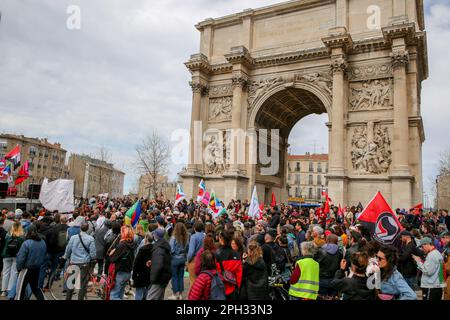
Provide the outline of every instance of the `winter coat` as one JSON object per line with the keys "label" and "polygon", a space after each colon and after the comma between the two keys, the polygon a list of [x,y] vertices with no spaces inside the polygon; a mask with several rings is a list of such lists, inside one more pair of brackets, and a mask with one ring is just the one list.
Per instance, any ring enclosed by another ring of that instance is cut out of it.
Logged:
{"label": "winter coat", "polygon": [[319,264],[319,277],[326,279],[334,279],[336,271],[340,268],[340,263],[342,259],[342,255],[339,250],[338,245],[329,243],[323,246],[318,252],[315,257],[315,259]]}
{"label": "winter coat", "polygon": [[[212,277],[209,275],[205,273],[200,273],[198,277],[197,277],[189,291],[188,300],[209,300],[210,298],[211,291]],[[215,275],[217,271],[215,270],[207,270],[214,275]]]}
{"label": "winter coat", "polygon": [[417,266],[412,256],[413,255],[419,256],[423,256],[423,253],[418,249],[414,240],[413,240],[402,248],[399,255],[398,260],[398,269],[401,274],[406,278],[415,277],[417,274]]}
{"label": "winter coat", "polygon": [[39,241],[28,239],[22,245],[17,256],[16,261],[16,267],[18,272],[24,269],[39,269],[43,263],[47,252],[47,248],[44,240],[40,239]]}
{"label": "winter coat", "polygon": [[203,232],[197,232],[190,237],[188,254],[187,255],[187,262],[190,263],[195,257],[198,252],[203,246],[203,242],[205,237],[205,233]]}
{"label": "winter coat", "polygon": [[69,227],[65,224],[55,224],[47,234],[46,237],[46,243],[48,248],[48,252],[52,254],[59,253],[65,251],[58,248],[58,236],[59,232],[63,231],[67,232],[68,228]]}
{"label": "winter coat", "polygon": [[110,262],[115,264],[115,268],[116,272],[120,272],[131,273],[133,267],[134,255],[134,241],[120,241],[114,252],[110,257]]}
{"label": "winter coat", "polygon": [[351,278],[345,278],[345,274],[343,270],[339,269],[335,272],[335,276],[331,283],[331,284],[335,290],[343,294],[343,300],[376,300],[376,290],[370,290],[367,286],[367,276],[361,277],[354,274]]}
{"label": "winter coat", "polygon": [[224,270],[223,271],[227,270],[231,272],[235,276],[237,283],[237,287],[229,284],[225,282],[225,294],[228,296],[234,292],[241,287],[243,270],[242,264],[239,253],[235,251],[229,246],[220,248],[216,251],[217,271],[222,275],[222,265]]}
{"label": "winter coat", "polygon": [[103,225],[103,227],[99,228],[97,228],[94,234],[96,250],[96,255],[97,259],[104,259],[106,252],[106,245],[105,236],[109,229],[107,226]]}
{"label": "winter coat", "polygon": [[421,283],[420,288],[443,288],[446,286],[443,278],[441,277],[443,273],[443,257],[436,248],[428,253],[424,262],[418,262],[417,265],[419,270],[422,271]]}
{"label": "winter coat", "polygon": [[170,280],[172,276],[171,267],[171,261],[170,248],[169,244],[165,239],[161,239],[156,242],[153,247],[152,259],[152,265],[150,277],[151,284],[166,286]]}
{"label": "winter coat", "polygon": [[245,262],[243,266],[243,276],[240,297],[241,300],[265,300],[269,299],[269,295],[268,278],[267,269],[264,261],[261,257],[254,265]]}
{"label": "winter coat", "polygon": [[153,244],[148,244],[141,247],[138,252],[135,259],[133,269],[132,277],[133,283],[136,288],[148,287],[150,284],[150,279],[151,267],[147,267],[147,262],[151,260],[152,258]]}

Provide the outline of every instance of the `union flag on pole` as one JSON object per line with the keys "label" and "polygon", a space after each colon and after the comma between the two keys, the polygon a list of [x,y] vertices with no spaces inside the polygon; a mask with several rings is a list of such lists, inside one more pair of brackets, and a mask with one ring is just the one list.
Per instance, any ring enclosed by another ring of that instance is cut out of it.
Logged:
{"label": "union flag on pole", "polygon": [[29,163],[27,160],[22,167],[20,169],[18,173],[18,177],[16,178],[15,185],[18,185],[26,180],[30,176],[29,169]]}
{"label": "union flag on pole", "polygon": [[403,228],[396,216],[394,212],[380,192],[378,192],[373,199],[360,214],[358,218],[358,221],[369,229],[372,235],[373,239],[383,244],[391,244],[395,242]]}
{"label": "union flag on pole", "polygon": [[184,198],[185,200],[185,193],[184,193],[182,188],[180,184],[177,185],[177,190],[175,202],[175,206],[177,206],[179,202],[183,200]]}
{"label": "union flag on pole", "polygon": [[13,164],[14,168],[15,171],[20,165],[21,160],[20,147],[19,145],[16,145],[16,147],[8,153],[5,157],[5,159],[9,161]]}

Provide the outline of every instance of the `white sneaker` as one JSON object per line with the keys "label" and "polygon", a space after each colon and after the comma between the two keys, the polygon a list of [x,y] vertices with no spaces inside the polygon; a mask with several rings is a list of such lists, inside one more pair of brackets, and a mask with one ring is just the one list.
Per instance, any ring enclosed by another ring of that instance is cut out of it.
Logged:
{"label": "white sneaker", "polygon": [[177,300],[183,300],[182,294],[180,294],[177,296]]}
{"label": "white sneaker", "polygon": [[7,296],[7,292],[5,291],[4,290],[1,294],[2,297],[6,297]]}
{"label": "white sneaker", "polygon": [[178,296],[176,295],[172,295],[168,297],[167,300],[178,300]]}

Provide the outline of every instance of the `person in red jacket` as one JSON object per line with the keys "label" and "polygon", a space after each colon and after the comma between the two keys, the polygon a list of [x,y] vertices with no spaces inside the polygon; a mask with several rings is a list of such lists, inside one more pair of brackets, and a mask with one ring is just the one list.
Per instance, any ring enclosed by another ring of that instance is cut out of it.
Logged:
{"label": "person in red jacket", "polygon": [[189,300],[209,300],[210,298],[211,289],[212,277],[203,271],[207,271],[214,276],[216,273],[216,260],[213,252],[208,250],[207,250],[202,253],[201,258],[201,269],[202,271],[195,280],[190,290],[188,297]]}
{"label": "person in red jacket", "polygon": [[217,249],[214,242],[214,237],[212,233],[207,233],[204,239],[203,246],[199,251],[196,256],[194,262],[195,260],[195,272],[196,276],[199,276],[202,270],[202,264],[201,257],[203,253],[204,252],[208,250],[213,252],[214,254],[216,250]]}
{"label": "person in red jacket", "polygon": [[[232,249],[231,244],[233,235],[234,234],[227,230],[224,230],[219,236],[220,248],[216,252],[216,258],[217,272],[222,275],[222,279],[225,285],[226,300],[238,300],[239,296],[239,290],[241,286],[242,277],[243,273],[243,265],[241,259],[240,254]],[[229,271],[229,276],[233,279],[228,279],[236,282],[233,284],[224,277],[225,271]]]}

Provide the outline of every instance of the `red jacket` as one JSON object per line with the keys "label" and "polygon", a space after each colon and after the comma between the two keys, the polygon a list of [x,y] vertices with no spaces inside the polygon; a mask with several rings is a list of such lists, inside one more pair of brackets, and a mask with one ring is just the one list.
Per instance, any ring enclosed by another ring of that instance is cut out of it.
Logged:
{"label": "red jacket", "polygon": [[[231,247],[223,247],[216,251],[217,267],[217,273],[222,274],[220,263],[221,260],[224,269],[229,271],[234,274],[239,288],[241,287],[243,268],[242,262],[239,253],[231,249]],[[225,282],[225,294],[228,296],[236,290],[235,286],[229,285]]]}
{"label": "red jacket", "polygon": [[[188,300],[209,300],[210,298],[211,287],[212,279],[208,274],[204,273],[200,273],[200,274],[196,279],[191,288],[188,296]],[[210,272],[214,275],[216,272],[216,270],[207,270]]]}

